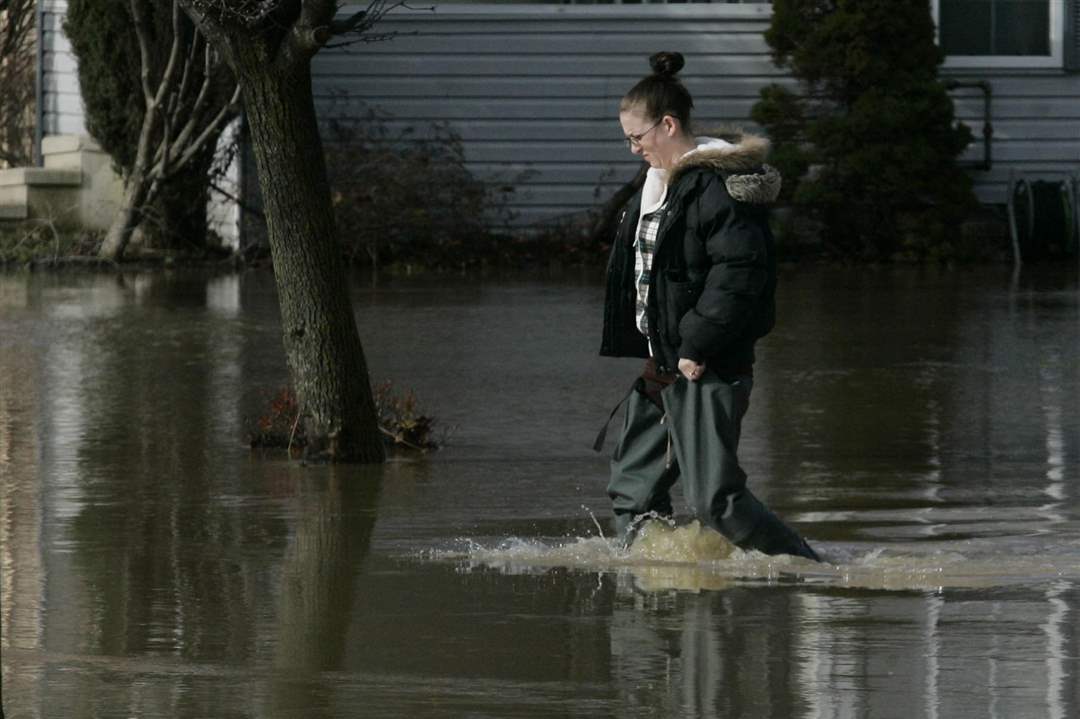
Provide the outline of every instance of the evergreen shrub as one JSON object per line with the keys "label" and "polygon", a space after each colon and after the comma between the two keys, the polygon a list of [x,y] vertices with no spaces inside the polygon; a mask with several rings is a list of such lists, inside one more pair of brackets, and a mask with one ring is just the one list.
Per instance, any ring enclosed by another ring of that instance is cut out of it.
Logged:
{"label": "evergreen shrub", "polygon": [[792,73],[799,86],[794,89],[776,83],[763,89],[752,118],[766,129],[774,144],[772,161],[783,174],[786,186],[782,199],[792,204],[796,215],[819,222],[823,243],[833,253],[844,258],[872,259],[946,257],[963,219],[977,207],[969,177],[956,161],[972,139],[970,129],[956,120],[952,102],[937,75],[944,56],[936,44],[928,0],[774,0],[772,23],[765,36],[776,64]]}

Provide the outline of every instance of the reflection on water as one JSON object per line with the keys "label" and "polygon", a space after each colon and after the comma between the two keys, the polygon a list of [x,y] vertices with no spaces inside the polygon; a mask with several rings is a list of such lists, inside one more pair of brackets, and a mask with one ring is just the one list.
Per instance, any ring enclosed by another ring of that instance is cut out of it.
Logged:
{"label": "reflection on water", "polygon": [[1080,536],[1076,484],[1080,459],[1080,309],[1074,276],[1030,276],[1015,290],[994,272],[814,270],[789,271],[782,280],[781,325],[763,342],[742,453],[756,491],[815,542],[827,563],[742,552],[696,524],[650,525],[639,544],[624,552],[607,537],[606,459],[587,450],[596,425],[631,380],[637,363],[595,357],[602,294],[596,277],[356,285],[354,299],[374,378],[413,388],[443,424],[456,426],[451,447],[425,458],[400,458],[378,468],[303,467],[243,449],[246,426],[270,391],[285,382],[272,278],[266,275],[0,276],[0,587],[5,708],[9,717],[775,716],[1068,717],[1079,713]]}

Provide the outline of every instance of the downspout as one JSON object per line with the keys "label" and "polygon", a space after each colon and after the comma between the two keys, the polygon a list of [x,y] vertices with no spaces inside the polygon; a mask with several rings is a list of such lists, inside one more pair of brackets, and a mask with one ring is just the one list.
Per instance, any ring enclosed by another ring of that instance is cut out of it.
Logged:
{"label": "downspout", "polygon": [[[3,684],[3,675],[2,668],[3,664],[2,659],[2,636],[0,636],[0,719],[4,719],[3,698],[3,694],[2,690]],[[0,605],[2,605],[2,601],[3,589],[2,572],[0,572]],[[0,635],[2,635],[2,619],[0,619]],[[0,606],[0,617],[2,617],[2,606]]]}
{"label": "downspout", "polygon": [[971,168],[986,171],[992,169],[992,147],[993,129],[991,121],[991,110],[992,88],[990,82],[985,80],[971,81],[950,80],[943,80],[944,87],[948,90],[967,88],[979,89],[983,92],[984,104],[982,133],[984,145],[984,156],[982,162],[966,163]]}
{"label": "downspout", "polygon": [[35,80],[35,111],[33,157],[33,161],[36,166],[43,166],[42,144],[44,133],[44,63],[45,55],[44,42],[45,0],[36,0],[36,57]]}

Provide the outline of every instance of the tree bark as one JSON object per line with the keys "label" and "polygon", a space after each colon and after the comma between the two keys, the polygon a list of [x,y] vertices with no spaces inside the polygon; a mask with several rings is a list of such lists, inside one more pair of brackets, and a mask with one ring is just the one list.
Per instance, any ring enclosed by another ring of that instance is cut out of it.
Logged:
{"label": "tree bark", "polygon": [[140,221],[139,209],[144,205],[148,191],[149,182],[142,173],[135,173],[129,178],[125,188],[121,204],[98,251],[98,258],[115,262],[120,261],[132,235]]}
{"label": "tree bark", "polygon": [[309,441],[306,453],[309,458],[364,463],[382,462],[386,456],[377,423],[366,363],[349,298],[344,264],[337,238],[323,151],[314,109],[309,57],[275,58],[260,40],[251,39],[233,46],[243,94],[262,194],[281,312],[287,362],[305,420]]}

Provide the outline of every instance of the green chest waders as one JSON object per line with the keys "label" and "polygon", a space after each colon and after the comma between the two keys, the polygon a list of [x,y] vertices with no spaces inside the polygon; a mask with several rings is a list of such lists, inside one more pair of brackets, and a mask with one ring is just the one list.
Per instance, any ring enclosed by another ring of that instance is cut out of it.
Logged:
{"label": "green chest waders", "polygon": [[723,378],[710,370],[694,383],[679,376],[659,393],[663,410],[646,396],[644,380],[638,379],[625,401],[627,406],[622,431],[611,462],[611,477],[607,490],[613,504],[618,535],[623,537],[638,515],[653,512],[666,516],[672,513],[670,487],[681,478],[689,510],[703,523],[712,527],[738,546],[771,554],[789,553],[817,560],[817,555],[796,532],[786,525],[746,488],[746,475],[738,463],[737,452],[742,419],[748,409],[753,380],[750,376]]}

